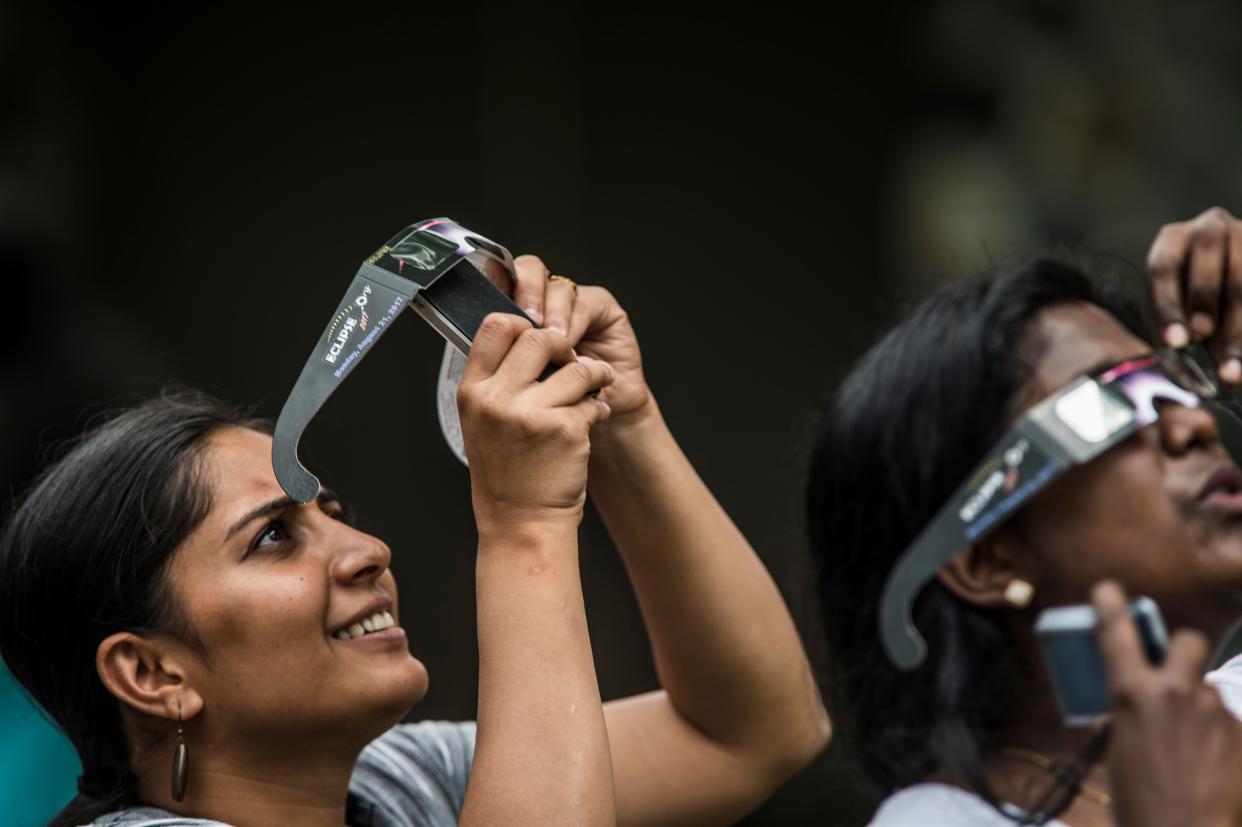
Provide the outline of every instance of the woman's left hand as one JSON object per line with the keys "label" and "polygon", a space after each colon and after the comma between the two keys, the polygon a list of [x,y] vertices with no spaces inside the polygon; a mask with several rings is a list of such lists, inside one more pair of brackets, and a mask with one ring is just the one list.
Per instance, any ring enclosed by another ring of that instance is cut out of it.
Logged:
{"label": "woman's left hand", "polygon": [[538,257],[528,255],[515,258],[516,272],[513,299],[538,325],[565,335],[579,354],[606,362],[615,370],[615,381],[601,391],[600,397],[612,410],[610,422],[615,423],[649,408],[651,397],[644,375],[638,342],[627,315],[610,292],[602,287],[575,284],[565,278],[549,278],[552,274]]}
{"label": "woman's left hand", "polygon": [[1221,207],[1214,207],[1189,220],[1167,224],[1161,228],[1149,251],[1147,265],[1154,308],[1164,341],[1174,347],[1185,345],[1191,338],[1205,340],[1219,365],[1221,379],[1231,384],[1242,384],[1242,221]]}

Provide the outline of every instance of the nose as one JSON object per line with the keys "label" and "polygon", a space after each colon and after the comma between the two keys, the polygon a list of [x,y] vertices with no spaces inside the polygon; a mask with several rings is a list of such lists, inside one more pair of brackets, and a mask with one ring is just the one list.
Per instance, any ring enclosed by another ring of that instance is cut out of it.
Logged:
{"label": "nose", "polygon": [[1157,427],[1162,446],[1170,456],[1181,456],[1194,449],[1207,447],[1221,440],[1214,417],[1206,405],[1190,407],[1170,402],[1161,403]]}
{"label": "nose", "polygon": [[388,546],[379,538],[345,525],[338,523],[339,533],[332,539],[339,549],[332,558],[331,571],[333,578],[343,585],[355,585],[376,580],[388,569],[391,558],[391,552]]}

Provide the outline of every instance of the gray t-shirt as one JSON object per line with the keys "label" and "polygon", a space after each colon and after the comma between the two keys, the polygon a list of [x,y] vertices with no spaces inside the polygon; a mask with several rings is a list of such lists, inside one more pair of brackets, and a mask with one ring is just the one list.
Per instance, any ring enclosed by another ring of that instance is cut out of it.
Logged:
{"label": "gray t-shirt", "polygon": [[[367,746],[358,757],[349,785],[348,822],[354,827],[445,827],[458,824],[473,759],[475,732],[475,723],[423,722],[396,726]],[[220,822],[184,817],[156,808],[135,808],[113,813],[96,820],[90,827],[229,827]]]}

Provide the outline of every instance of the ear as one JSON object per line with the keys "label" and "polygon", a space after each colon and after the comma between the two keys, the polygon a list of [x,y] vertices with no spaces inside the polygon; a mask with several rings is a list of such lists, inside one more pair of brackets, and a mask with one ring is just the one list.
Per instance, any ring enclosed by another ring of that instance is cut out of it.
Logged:
{"label": "ear", "polygon": [[1005,590],[1014,579],[1021,579],[1033,583],[1032,576],[1025,564],[1030,557],[1021,553],[1021,541],[1011,521],[985,539],[962,550],[937,571],[937,580],[954,595],[967,603],[984,608],[997,608],[1010,606],[1005,598]]}
{"label": "ear", "polygon": [[172,720],[192,718],[203,709],[203,697],[189,684],[186,653],[170,639],[165,637],[148,637],[129,632],[118,632],[103,640],[97,649],[96,658],[97,671],[106,688],[125,705],[142,714]]}

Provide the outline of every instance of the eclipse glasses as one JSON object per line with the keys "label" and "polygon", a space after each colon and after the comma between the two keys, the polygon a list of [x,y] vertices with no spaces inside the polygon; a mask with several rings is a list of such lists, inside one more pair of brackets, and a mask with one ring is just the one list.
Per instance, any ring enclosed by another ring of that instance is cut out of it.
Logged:
{"label": "eclipse glasses", "polygon": [[1089,462],[1146,426],[1158,421],[1160,401],[1188,407],[1208,407],[1216,420],[1222,441],[1237,464],[1242,464],[1242,408],[1232,390],[1223,390],[1215,380],[1216,366],[1200,345],[1184,349],[1163,349],[1080,376],[1027,411],[969,475],[892,567],[882,593],[879,620],[882,644],[891,661],[903,670],[912,670],[923,662],[928,648],[913,619],[913,604],[917,595],[947,561],[965,547],[981,540],[1066,470]]}
{"label": "eclipse glasses", "polygon": [[364,358],[397,316],[410,306],[463,354],[467,352],[482,321],[491,312],[505,312],[529,318],[483,274],[489,261],[514,274],[514,262],[508,250],[444,217],[409,225],[363,261],[307,361],[278,417],[273,437],[273,467],[280,486],[297,502],[310,502],[320,491],[320,481],[299,461],[298,448],[304,430],[327,399]]}

